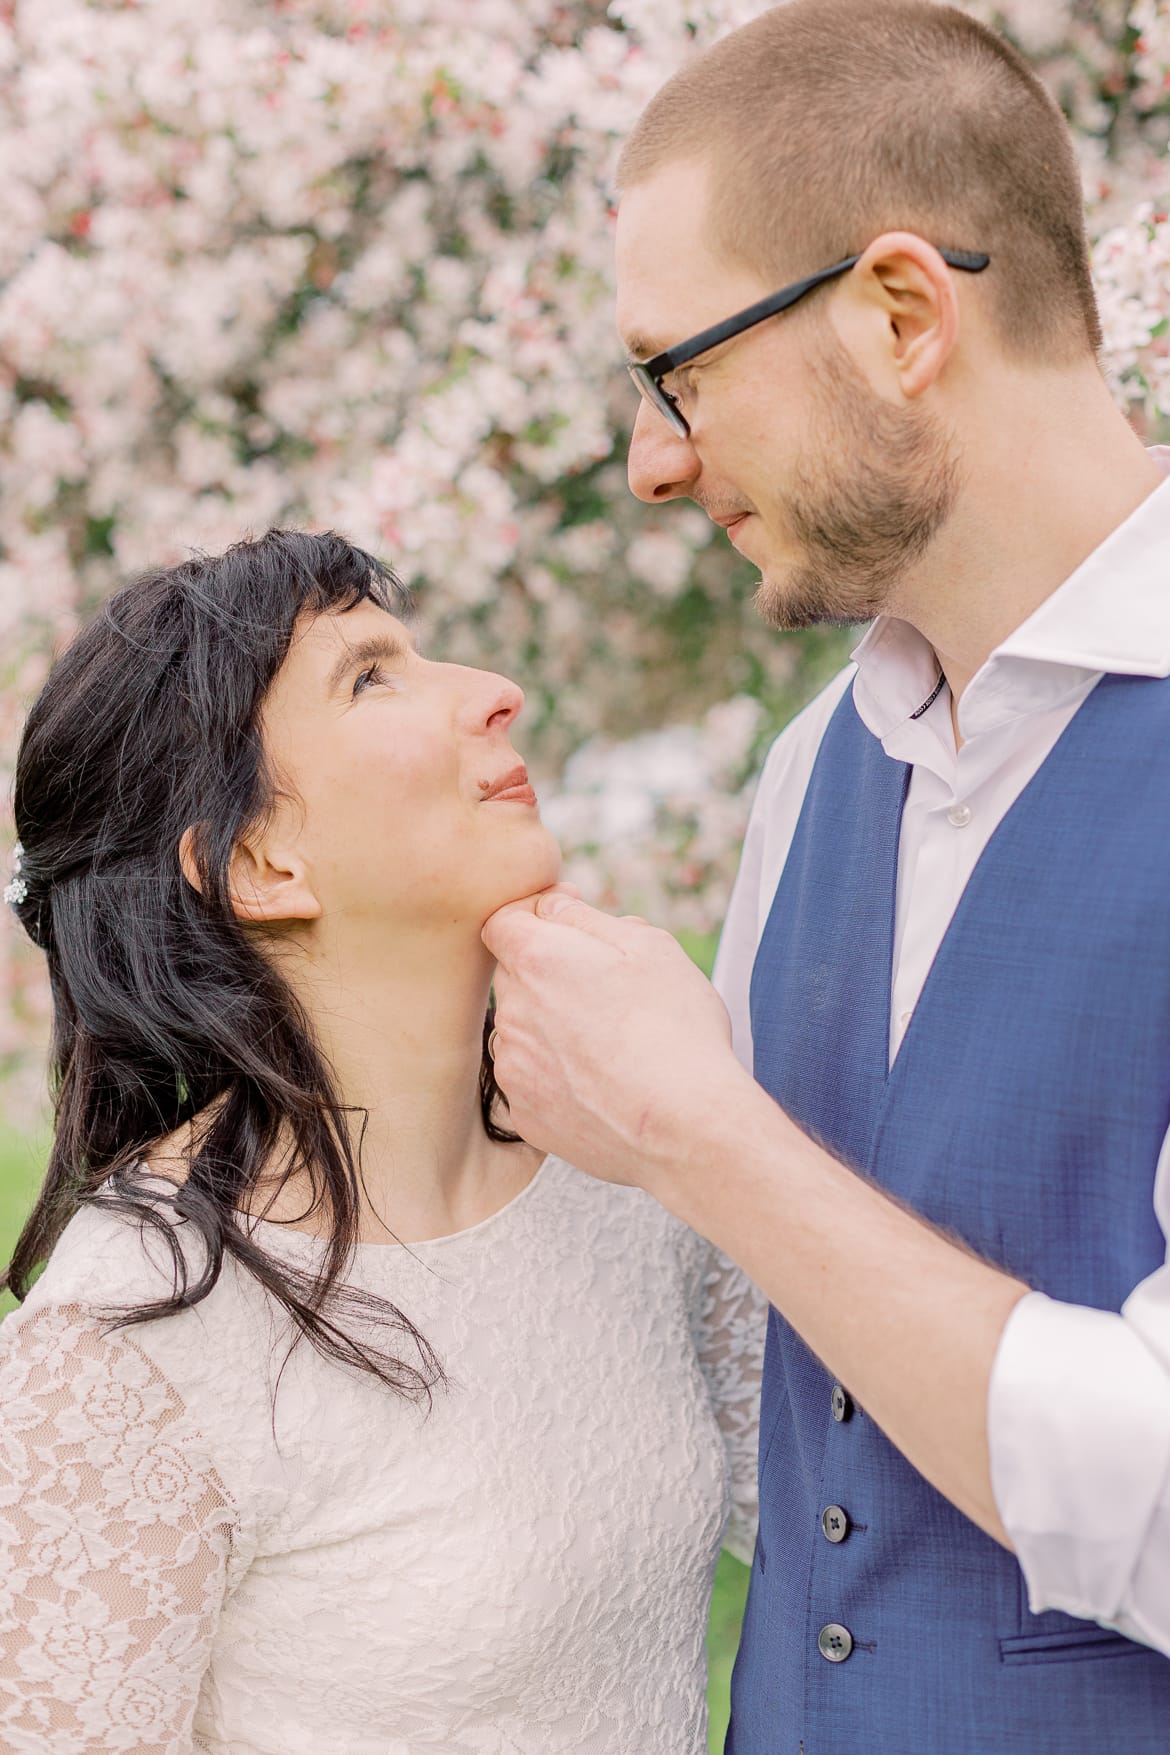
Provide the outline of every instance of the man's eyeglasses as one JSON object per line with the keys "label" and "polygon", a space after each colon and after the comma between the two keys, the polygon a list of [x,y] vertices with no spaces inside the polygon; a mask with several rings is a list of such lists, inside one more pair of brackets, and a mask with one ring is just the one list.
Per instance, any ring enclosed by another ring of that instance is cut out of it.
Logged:
{"label": "man's eyeglasses", "polygon": [[[688,437],[690,429],[674,398],[663,386],[663,379],[679,367],[763,321],[789,308],[816,288],[851,269],[860,259],[860,253],[791,284],[697,334],[693,337],[642,362],[628,362],[628,370],[641,395],[663,418],[679,437]],[[953,268],[978,274],[989,265],[990,258],[986,253],[940,250],[943,260]]]}

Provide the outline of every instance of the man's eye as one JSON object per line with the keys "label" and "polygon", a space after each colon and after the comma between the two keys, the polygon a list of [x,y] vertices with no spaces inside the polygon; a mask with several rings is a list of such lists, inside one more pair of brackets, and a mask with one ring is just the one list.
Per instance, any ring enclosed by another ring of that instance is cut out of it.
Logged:
{"label": "man's eye", "polygon": [[679,408],[690,399],[693,387],[693,377],[689,367],[682,367],[671,374],[668,380],[662,381],[661,388],[665,397],[672,407]]}

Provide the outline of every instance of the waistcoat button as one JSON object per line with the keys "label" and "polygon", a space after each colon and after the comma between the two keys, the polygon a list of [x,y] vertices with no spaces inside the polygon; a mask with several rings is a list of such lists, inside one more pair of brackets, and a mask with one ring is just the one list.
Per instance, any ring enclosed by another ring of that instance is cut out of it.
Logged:
{"label": "waistcoat button", "polygon": [[839,1506],[834,1504],[826,1507],[822,1514],[821,1525],[825,1537],[830,1543],[838,1544],[844,1541],[849,1532],[850,1525],[847,1513]]}
{"label": "waistcoat button", "polygon": [[838,1623],[830,1623],[822,1627],[818,1636],[818,1648],[822,1656],[831,1663],[839,1663],[845,1661],[851,1654],[853,1647],[853,1640],[847,1628]]}
{"label": "waistcoat button", "polygon": [[833,1419],[838,1422],[843,1422],[849,1419],[853,1410],[853,1405],[851,1399],[840,1383],[834,1383],[831,1394],[831,1406]]}

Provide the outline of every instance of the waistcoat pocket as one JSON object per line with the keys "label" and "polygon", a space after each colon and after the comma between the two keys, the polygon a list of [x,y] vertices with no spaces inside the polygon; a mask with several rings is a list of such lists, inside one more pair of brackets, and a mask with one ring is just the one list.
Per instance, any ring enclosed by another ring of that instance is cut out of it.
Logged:
{"label": "waistcoat pocket", "polygon": [[1114,1631],[1093,1624],[1065,1631],[1052,1630],[1033,1634],[1002,1638],[998,1641],[1001,1661],[1006,1665],[1058,1663],[1096,1659],[1112,1659],[1143,1655],[1149,1649]]}

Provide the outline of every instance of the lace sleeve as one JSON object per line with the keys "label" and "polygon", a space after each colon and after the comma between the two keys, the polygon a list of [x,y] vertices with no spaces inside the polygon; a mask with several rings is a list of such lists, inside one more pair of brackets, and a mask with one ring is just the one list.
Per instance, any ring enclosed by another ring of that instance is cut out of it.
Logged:
{"label": "lace sleeve", "polygon": [[9,1319],[0,1330],[0,1747],[9,1755],[188,1755],[195,1707],[225,1589],[234,1523],[232,1506],[172,1385],[123,1330],[107,1335],[93,1316],[76,1306],[49,1305]]}
{"label": "lace sleeve", "polygon": [[724,1545],[739,1559],[751,1562],[758,1515],[758,1441],[760,1392],[768,1306],[765,1298],[739,1268],[711,1245],[705,1247],[696,1324],[696,1338],[700,1360],[727,1450],[731,1481],[732,1505]]}

